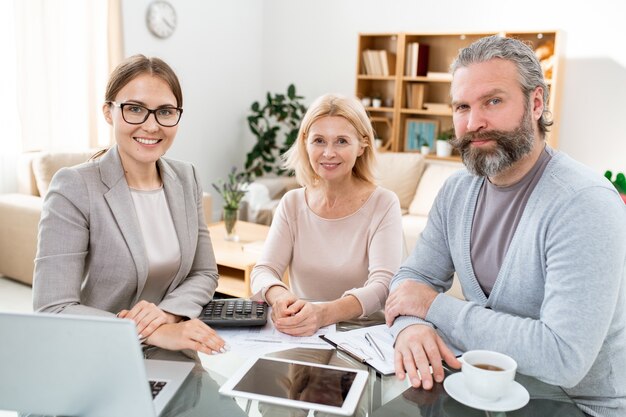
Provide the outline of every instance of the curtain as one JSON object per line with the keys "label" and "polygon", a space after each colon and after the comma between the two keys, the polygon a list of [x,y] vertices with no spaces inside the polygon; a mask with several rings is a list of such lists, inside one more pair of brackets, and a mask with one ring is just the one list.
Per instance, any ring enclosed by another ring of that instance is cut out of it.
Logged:
{"label": "curtain", "polygon": [[110,130],[102,116],[102,106],[108,73],[122,58],[122,42],[120,0],[16,0],[8,2],[0,15],[3,64],[1,111],[4,127],[9,126],[9,132],[5,128],[0,148],[0,192],[13,192],[16,186],[14,162],[21,152],[35,150],[81,150],[101,146],[108,146],[111,142]]}

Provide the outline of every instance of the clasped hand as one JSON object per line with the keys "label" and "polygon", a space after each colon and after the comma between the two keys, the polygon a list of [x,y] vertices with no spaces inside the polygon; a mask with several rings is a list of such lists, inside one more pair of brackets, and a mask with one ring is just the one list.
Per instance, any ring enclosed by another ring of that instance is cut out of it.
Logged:
{"label": "clasped hand", "polygon": [[272,305],[272,312],[271,317],[276,328],[283,333],[294,336],[309,336],[314,334],[322,325],[322,317],[323,309],[321,305],[301,300],[290,293],[285,293],[282,297],[278,298]]}
{"label": "clasped hand", "polygon": [[155,304],[142,300],[129,310],[123,310],[118,313],[117,317],[133,320],[136,324],[139,337],[148,344],[170,350],[177,350],[190,349],[208,354],[212,354],[225,351],[225,343],[214,330],[198,319],[182,321],[182,317],[163,311]]}

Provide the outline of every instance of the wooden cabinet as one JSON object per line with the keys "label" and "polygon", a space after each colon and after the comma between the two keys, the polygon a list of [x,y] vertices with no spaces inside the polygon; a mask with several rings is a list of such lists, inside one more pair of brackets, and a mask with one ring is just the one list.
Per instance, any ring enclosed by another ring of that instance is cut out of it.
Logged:
{"label": "wooden cabinet", "polygon": [[[559,68],[559,31],[527,32],[441,33],[388,33],[359,35],[356,84],[356,96],[362,99],[371,118],[377,137],[382,140],[381,150],[402,151],[418,151],[422,142],[432,141],[432,132],[442,132],[452,128],[452,113],[449,96],[451,77],[448,73],[449,67],[460,49],[483,37],[495,34],[517,38],[529,43],[536,50],[540,47],[547,52],[542,64],[550,93],[548,108],[556,121],[547,135],[547,142],[554,148],[558,148]],[[414,133],[424,131],[424,136]]]}

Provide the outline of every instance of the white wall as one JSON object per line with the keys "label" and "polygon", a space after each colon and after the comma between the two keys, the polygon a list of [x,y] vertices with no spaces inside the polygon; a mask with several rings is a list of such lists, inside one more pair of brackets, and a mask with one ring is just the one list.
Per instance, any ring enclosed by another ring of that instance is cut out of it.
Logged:
{"label": "white wall", "polygon": [[[211,191],[211,183],[224,176],[233,165],[243,166],[245,154],[253,142],[246,123],[245,117],[250,104],[263,96],[261,73],[262,41],[262,1],[234,0],[223,1],[211,0],[196,1],[182,0],[169,0],[177,12],[178,27],[170,38],[162,40],[150,35],[145,22],[146,9],[151,0],[123,0],[122,6],[125,55],[129,56],[137,53],[160,57],[174,68],[182,85],[184,102],[184,111],[175,143],[168,153],[170,157],[193,162],[198,170],[205,191]],[[221,203],[213,190],[213,211],[218,216]]]}
{"label": "white wall", "polygon": [[[359,32],[468,32],[510,30],[562,30],[564,53],[560,126],[560,149],[599,172],[609,169],[626,172],[626,135],[619,123],[626,115],[626,50],[623,43],[626,33],[619,1],[597,0],[592,3],[580,1],[534,0],[511,2],[480,0],[465,2],[450,0],[315,0],[250,0],[206,1],[170,0],[178,14],[178,27],[171,39],[159,40],[149,35],[145,23],[145,12],[149,0],[123,0],[125,55],[139,52],[164,58],[179,74],[185,94],[185,111],[176,144],[170,151],[170,156],[191,161],[198,167],[205,189],[209,189],[210,183],[225,175],[231,164],[241,165],[253,141],[245,120],[250,104],[264,97],[265,91],[282,92],[292,81],[308,101],[326,92],[354,94],[355,82],[357,36]],[[214,203],[214,212],[219,214],[219,203]]]}

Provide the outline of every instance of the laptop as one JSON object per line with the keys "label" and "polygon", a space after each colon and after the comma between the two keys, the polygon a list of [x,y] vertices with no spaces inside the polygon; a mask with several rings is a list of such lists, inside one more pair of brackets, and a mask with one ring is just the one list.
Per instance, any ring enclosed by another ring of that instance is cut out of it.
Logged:
{"label": "laptop", "polygon": [[37,414],[94,417],[155,417],[159,415],[178,390],[194,366],[194,362],[180,362],[143,359],[134,321],[120,319],[66,315],[0,313],[0,409]]}

